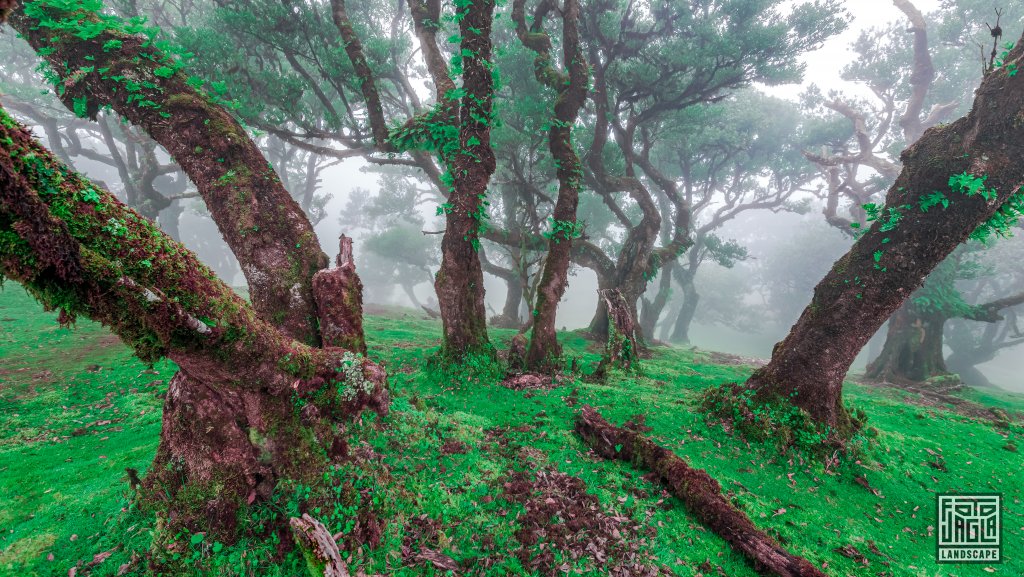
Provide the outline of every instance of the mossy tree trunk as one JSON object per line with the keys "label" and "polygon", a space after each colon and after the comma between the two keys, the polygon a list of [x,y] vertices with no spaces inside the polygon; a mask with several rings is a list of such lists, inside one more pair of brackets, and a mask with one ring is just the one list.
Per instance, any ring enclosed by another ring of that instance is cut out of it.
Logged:
{"label": "mossy tree trunk", "polygon": [[895,382],[923,382],[930,378],[948,373],[944,360],[943,347],[943,329],[948,317],[940,313],[924,313],[911,301],[907,301],[892,316],[889,321],[885,343],[881,352],[868,366],[865,375],[868,379]]}
{"label": "mossy tree trunk", "polygon": [[480,354],[493,357],[494,352],[488,338],[482,267],[477,253],[481,229],[485,227],[487,186],[497,164],[490,140],[494,83],[492,72],[492,29],[494,0],[478,0],[459,10],[465,15],[460,21],[461,42],[460,49],[463,56],[463,90],[465,94],[459,107],[459,134],[458,150],[447,160],[453,183],[448,199],[449,208],[446,212],[446,229],[441,243],[442,263],[434,281],[443,327],[442,357],[456,363],[470,356]]}
{"label": "mossy tree trunk", "polygon": [[562,14],[562,39],[564,72],[556,68],[553,61],[551,37],[543,30],[544,17],[556,7],[551,1],[543,0],[534,12],[532,23],[527,27],[525,11],[526,0],[515,0],[512,14],[520,42],[535,53],[534,69],[537,80],[557,93],[554,109],[554,119],[548,132],[549,151],[555,160],[559,188],[552,215],[552,228],[541,278],[538,286],[533,314],[531,335],[525,361],[528,370],[543,373],[558,371],[562,350],[557,340],[556,323],[558,305],[567,287],[573,240],[580,234],[576,216],[582,177],[582,168],[572,140],[571,130],[586,99],[588,78],[588,68],[582,52],[579,30],[579,4],[577,0],[566,0]]}
{"label": "mossy tree trunk", "polygon": [[384,370],[341,349],[316,349],[298,342],[258,317],[254,311],[190,252],[105,191],[63,166],[0,108],[0,273],[23,284],[46,307],[59,310],[66,323],[81,314],[107,325],[146,362],[168,356],[181,369],[169,385],[158,455],[144,483],[145,502],[162,512],[169,525],[211,531],[225,539],[233,538],[240,508],[267,499],[279,480],[317,478],[331,459],[344,454],[343,419],[365,408],[387,411]]}
{"label": "mossy tree trunk", "polygon": [[254,307],[259,314],[304,344],[317,345],[320,341],[312,283],[313,274],[329,265],[307,217],[283,186],[280,179],[238,122],[225,110],[190,84],[174,59],[155,48],[146,36],[127,34],[111,20],[101,32],[86,40],[72,33],[78,22],[100,23],[98,15],[87,10],[69,11],[59,3],[25,2],[11,15],[11,24],[51,66],[59,79],[58,97],[72,112],[93,118],[106,104],[128,121],[142,128],[176,160],[197,188],[227,244],[242,265]]}
{"label": "mossy tree trunk", "polygon": [[[462,68],[462,85],[457,89],[445,55],[439,48],[436,37],[441,21],[441,3],[436,1],[407,0],[426,67],[435,85],[436,102],[432,110],[411,118],[400,128],[389,133],[374,75],[367,62],[347,12],[344,0],[332,0],[332,16],[360,82],[377,148],[383,151],[397,152],[411,148],[405,138],[433,148],[447,171],[441,180],[446,187],[447,201],[444,207],[446,226],[441,245],[442,261],[434,283],[443,324],[442,361],[460,362],[476,354],[496,358],[488,337],[482,267],[477,252],[481,231],[485,229],[487,186],[497,164],[490,140],[494,86],[491,38],[495,4],[493,0],[461,4],[457,7],[460,36],[459,57]],[[435,137],[441,131],[449,136]]]}
{"label": "mossy tree trunk", "polygon": [[[818,421],[841,429],[850,421],[841,401],[842,381],[857,354],[877,330],[922,283],[926,276],[967,237],[999,212],[1024,182],[1024,75],[1016,74],[1024,49],[1020,41],[1006,58],[1004,66],[987,74],[979,88],[970,114],[951,124],[932,128],[902,154],[903,170],[889,191],[881,218],[873,224],[816,287],[811,301],[786,338],[775,346],[771,361],[752,375],[747,384],[763,397],[780,396],[788,398]],[[970,194],[951,188],[950,176],[966,174],[984,180],[985,193]],[[948,208],[919,209],[920,197],[932,191],[942,191],[951,200]],[[894,214],[899,214],[895,228],[888,226]]]}
{"label": "mossy tree trunk", "polygon": [[363,353],[359,284],[351,265],[320,273],[328,286],[322,303],[313,298],[314,275],[328,264],[311,225],[242,127],[223,109],[191,86],[174,60],[156,50],[144,37],[128,35],[111,18],[94,38],[83,39],[70,33],[81,21],[99,22],[97,15],[87,11],[69,12],[35,1],[16,13],[14,25],[52,64],[61,80],[61,98],[74,112],[91,116],[107,104],[166,148],[194,182],[249,280],[252,309],[186,250],[135,213],[62,166],[5,114],[5,195],[0,222],[3,273],[22,282],[48,307],[61,309],[63,319],[79,313],[107,324],[146,361],[169,356],[181,369],[169,385],[158,453],[144,483],[146,502],[160,510],[168,526],[213,531],[227,541],[234,538],[239,509],[266,500],[280,479],[314,479],[333,458],[345,455],[343,418],[366,407],[387,410],[386,377],[382,369],[340,348],[319,349],[319,326],[345,325],[328,345],[345,345]]}

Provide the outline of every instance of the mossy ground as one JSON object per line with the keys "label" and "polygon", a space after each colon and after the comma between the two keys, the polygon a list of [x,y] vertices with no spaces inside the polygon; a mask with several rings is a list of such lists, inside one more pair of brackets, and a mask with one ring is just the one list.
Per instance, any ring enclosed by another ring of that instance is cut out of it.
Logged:
{"label": "mossy ground", "polygon": [[[521,538],[531,517],[522,498],[509,498],[509,482],[539,470],[578,477],[598,500],[601,513],[619,520],[637,558],[681,575],[756,576],[748,564],[629,465],[593,458],[571,430],[575,407],[588,402],[616,424],[643,413],[654,438],[718,479],[756,524],[831,575],[951,576],[1024,574],[1024,456],[1013,449],[1024,444],[1024,428],[1018,423],[1000,426],[937,408],[912,405],[899,392],[848,385],[846,402],[866,412],[870,434],[857,462],[812,460],[799,453],[780,454],[773,442],[750,444],[711,424],[696,409],[702,391],[725,382],[742,381],[749,367],[715,364],[706,353],[662,347],[644,365],[644,377],[613,376],[604,384],[569,382],[550,390],[512,391],[488,382],[440,382],[428,369],[427,360],[439,343],[439,323],[396,311],[365,319],[371,356],[387,364],[396,394],[391,416],[356,423],[352,454],[365,456],[325,474],[323,483],[313,487],[280,486],[278,504],[250,511],[250,523],[307,510],[344,535],[341,546],[350,563],[374,575],[446,575],[434,552],[451,558],[470,574],[530,575],[530,563],[547,553],[557,571],[607,574],[592,558],[572,559],[571,547],[551,533],[528,545]],[[78,574],[112,575],[151,545],[152,519],[132,508],[126,466],[144,471],[151,461],[159,435],[161,395],[174,367],[166,361],[149,370],[103,328],[82,319],[74,330],[63,329],[13,282],[0,291],[0,544],[0,575],[65,575],[75,566]],[[935,493],[945,491],[1003,492],[1004,563],[1000,565],[935,565]],[[299,575],[303,562],[295,552],[276,558],[274,539],[226,547],[197,535],[181,535],[175,551],[200,574]],[[562,334],[567,354],[582,358],[583,366],[595,367],[600,355],[577,333]],[[971,400],[1011,412],[1024,410],[1022,396],[972,391]],[[501,349],[514,332],[494,330],[491,335]],[[865,560],[850,559],[836,550],[854,546]],[[144,564],[136,563],[131,572],[145,573]]]}

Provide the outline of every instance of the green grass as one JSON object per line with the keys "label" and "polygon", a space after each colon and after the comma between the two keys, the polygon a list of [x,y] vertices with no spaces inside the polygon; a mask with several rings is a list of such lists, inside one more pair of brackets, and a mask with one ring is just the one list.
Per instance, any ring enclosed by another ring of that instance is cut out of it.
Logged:
{"label": "green grass", "polygon": [[[280,486],[278,503],[258,512],[264,518],[291,515],[308,508],[333,531],[345,534],[341,545],[352,566],[387,575],[445,575],[415,555],[429,549],[475,565],[474,575],[530,575],[521,563],[551,550],[556,562],[592,575],[606,574],[591,559],[573,559],[553,541],[524,546],[517,535],[527,521],[525,505],[504,494],[516,471],[556,471],[582,479],[602,514],[617,519],[638,556],[682,575],[756,576],[748,564],[631,466],[594,458],[571,430],[575,407],[588,402],[616,424],[643,413],[654,438],[715,477],[758,526],[832,575],[954,576],[1024,574],[1024,457],[1006,447],[1021,446],[1024,429],[1018,423],[1002,428],[938,408],[910,405],[901,392],[848,385],[845,399],[868,414],[868,441],[856,460],[826,465],[798,453],[780,454],[772,443],[750,445],[708,422],[695,408],[699,395],[711,386],[744,379],[750,368],[714,364],[701,352],[663,347],[645,365],[645,377],[615,377],[605,384],[571,383],[549,391],[514,392],[491,383],[444,381],[425,368],[439,338],[439,324],[399,312],[365,319],[372,357],[387,364],[396,395],[391,414],[383,419],[366,418],[353,426],[352,452],[365,456],[326,473],[322,484],[312,487]],[[162,362],[150,372],[100,326],[81,320],[75,330],[60,329],[16,284],[8,283],[0,296],[0,504],[0,575],[66,575],[72,565],[82,574],[97,553],[112,552],[92,567],[92,575],[110,575],[149,546],[152,520],[132,507],[124,467],[146,468],[155,450],[160,426],[160,397],[174,366]],[[935,492],[1003,492],[1004,564],[988,566],[934,564]],[[247,543],[224,547],[182,536],[185,557],[195,561],[195,574],[295,575],[299,564],[294,554],[272,561],[273,543]],[[972,391],[971,400],[1008,411],[1024,411],[1024,396]],[[594,364],[598,356],[578,333],[563,334],[567,353]],[[834,551],[851,544],[870,562],[866,567]],[[513,332],[495,330],[491,334],[501,349]],[[874,492],[854,480],[864,476]]]}

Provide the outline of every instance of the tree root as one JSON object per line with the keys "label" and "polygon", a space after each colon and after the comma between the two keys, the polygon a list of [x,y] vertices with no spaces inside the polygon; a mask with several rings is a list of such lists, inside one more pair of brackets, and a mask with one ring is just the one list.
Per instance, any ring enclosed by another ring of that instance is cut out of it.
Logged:
{"label": "tree root", "polygon": [[769,571],[781,577],[825,577],[824,573],[807,560],[789,553],[765,533],[756,528],[750,519],[729,502],[722,492],[721,486],[703,470],[692,468],[683,459],[653,442],[636,431],[617,427],[608,422],[592,406],[584,405],[577,417],[575,428],[584,441],[601,456],[609,459],[616,458],[646,467],[655,472],[673,495],[682,500],[689,512],[723,538],[736,550],[752,561],[756,569]]}

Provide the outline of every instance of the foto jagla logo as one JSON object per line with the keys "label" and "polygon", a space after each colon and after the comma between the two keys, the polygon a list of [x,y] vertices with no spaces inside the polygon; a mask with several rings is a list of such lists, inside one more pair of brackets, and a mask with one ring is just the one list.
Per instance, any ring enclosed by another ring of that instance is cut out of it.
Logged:
{"label": "foto jagla logo", "polygon": [[1001,514],[1002,494],[937,494],[937,536],[936,559],[937,563],[1000,563],[1002,542],[1001,537]]}

